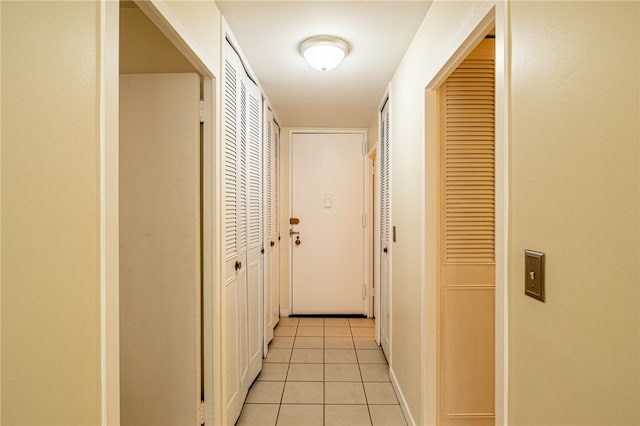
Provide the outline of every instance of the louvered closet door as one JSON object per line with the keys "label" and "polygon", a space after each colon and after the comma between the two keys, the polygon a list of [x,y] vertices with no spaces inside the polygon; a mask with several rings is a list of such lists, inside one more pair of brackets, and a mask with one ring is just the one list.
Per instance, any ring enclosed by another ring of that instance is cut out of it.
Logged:
{"label": "louvered closet door", "polygon": [[222,305],[223,331],[222,368],[226,423],[233,424],[237,419],[250,386],[262,367],[262,331],[261,326],[262,304],[262,190],[262,96],[257,86],[247,77],[239,58],[227,42],[225,46],[223,81],[223,118],[222,123],[223,145],[222,150],[223,247],[222,254],[224,259]]}
{"label": "louvered closet door", "polygon": [[278,278],[279,260],[278,222],[277,177],[277,126],[274,120],[272,111],[267,108],[265,116],[264,151],[265,221],[265,285],[265,349],[273,337],[273,330],[279,319],[279,282]]}
{"label": "louvered closet door", "polygon": [[441,125],[441,175],[440,280],[439,405],[440,425],[494,425],[494,318],[495,258],[494,254],[495,180],[494,148],[495,144],[494,57],[494,45],[492,40],[485,40],[447,79],[440,91]]}
{"label": "louvered closet door", "polygon": [[262,146],[263,142],[262,127],[262,115],[263,102],[260,90],[252,81],[245,77],[246,95],[247,148],[246,159],[247,231],[247,327],[248,369],[245,383],[248,388],[261,370],[263,347],[263,334],[262,323],[263,303],[262,293],[263,285],[263,256],[262,252],[263,244],[263,203]]}
{"label": "louvered closet door", "polygon": [[390,202],[390,135],[389,102],[387,101],[381,112],[380,121],[380,140],[379,173],[380,218],[380,310],[379,314],[380,330],[380,343],[388,359],[390,359],[390,273],[391,237]]}
{"label": "louvered closet door", "polygon": [[241,128],[240,80],[241,80],[239,59],[230,47],[225,44],[225,54],[223,74],[222,125],[222,201],[223,235],[222,254],[224,263],[223,272],[222,307],[223,328],[222,339],[222,365],[225,412],[227,420],[232,423],[242,407],[243,399],[240,388],[241,367],[242,363],[240,352],[240,311],[243,304],[240,295],[240,287],[244,287],[240,264],[242,260],[240,242],[240,219],[241,213],[239,184],[242,178],[239,152]]}
{"label": "louvered closet door", "polygon": [[273,171],[272,175],[273,189],[272,214],[272,221],[273,225],[272,234],[272,240],[275,244],[273,254],[271,261],[271,279],[274,284],[272,287],[272,318],[275,326],[279,320],[280,314],[280,254],[281,244],[280,215],[280,204],[281,200],[280,191],[280,128],[274,119],[271,130],[273,139],[272,156]]}

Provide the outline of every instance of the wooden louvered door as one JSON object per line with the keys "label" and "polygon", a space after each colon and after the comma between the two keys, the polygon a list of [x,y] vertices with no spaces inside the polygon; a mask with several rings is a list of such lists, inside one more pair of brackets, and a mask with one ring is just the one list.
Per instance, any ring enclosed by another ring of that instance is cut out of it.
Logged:
{"label": "wooden louvered door", "polygon": [[225,42],[223,75],[222,124],[222,231],[223,280],[222,299],[222,362],[225,423],[233,424],[239,415],[250,385],[260,371],[262,364],[261,296],[262,276],[261,254],[262,242],[262,177],[261,160],[262,129],[261,116],[262,101],[259,89],[248,79],[238,56],[229,44]]}
{"label": "wooden louvered door", "polygon": [[380,227],[380,273],[379,296],[380,310],[378,319],[379,323],[380,343],[387,358],[390,359],[390,286],[391,272],[390,274],[391,240],[390,199],[390,135],[389,102],[387,101],[382,109],[380,119],[380,135],[379,176],[380,215],[379,219]]}
{"label": "wooden louvered door", "polygon": [[267,109],[265,115],[264,151],[265,223],[265,274],[264,279],[265,297],[265,352],[268,344],[273,339],[273,330],[279,319],[279,243],[278,196],[279,192],[278,183],[278,157],[279,131],[271,110]]}
{"label": "wooden louvered door", "polygon": [[494,41],[487,39],[482,42],[449,77],[440,89],[440,255],[438,385],[439,425],[493,425],[495,421],[494,404],[494,311],[495,275],[494,237],[495,197],[495,166],[494,158],[495,134]]}

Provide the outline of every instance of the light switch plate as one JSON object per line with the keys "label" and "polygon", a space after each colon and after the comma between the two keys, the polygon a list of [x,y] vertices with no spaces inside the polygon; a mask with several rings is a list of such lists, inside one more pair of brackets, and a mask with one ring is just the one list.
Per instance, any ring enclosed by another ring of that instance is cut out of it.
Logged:
{"label": "light switch plate", "polygon": [[525,252],[525,295],[532,297],[543,302],[545,301],[545,257],[544,253],[527,249]]}

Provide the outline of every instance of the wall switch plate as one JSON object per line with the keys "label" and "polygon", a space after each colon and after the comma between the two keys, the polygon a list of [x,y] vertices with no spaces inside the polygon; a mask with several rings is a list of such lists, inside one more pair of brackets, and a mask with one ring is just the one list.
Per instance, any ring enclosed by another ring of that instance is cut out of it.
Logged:
{"label": "wall switch plate", "polygon": [[333,199],[333,195],[331,194],[325,194],[324,197],[324,207],[327,208],[332,208]]}
{"label": "wall switch plate", "polygon": [[545,301],[545,287],[544,283],[545,267],[545,257],[544,253],[532,250],[525,250],[525,295],[532,297],[543,302]]}

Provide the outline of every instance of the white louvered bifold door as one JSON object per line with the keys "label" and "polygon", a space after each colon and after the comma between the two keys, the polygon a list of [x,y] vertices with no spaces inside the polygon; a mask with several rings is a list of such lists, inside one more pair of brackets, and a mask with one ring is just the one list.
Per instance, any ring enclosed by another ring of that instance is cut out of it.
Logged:
{"label": "white louvered bifold door", "polygon": [[262,117],[263,100],[260,90],[252,81],[245,77],[246,93],[246,120],[247,124],[246,171],[247,215],[247,325],[248,371],[245,385],[250,386],[262,367],[263,337],[262,321],[263,305],[262,293],[263,289],[263,200],[262,149],[263,139],[262,130],[263,126]]}
{"label": "white louvered bifold door", "polygon": [[222,87],[222,219],[223,288],[222,293],[222,358],[224,415],[226,423],[232,424],[237,420],[250,385],[262,367],[261,323],[261,247],[262,241],[261,218],[262,203],[261,194],[261,109],[262,99],[258,88],[247,77],[238,55],[229,44],[225,42]]}
{"label": "white louvered bifold door", "polygon": [[241,275],[239,269],[241,260],[239,242],[239,231],[240,219],[239,196],[240,165],[239,156],[240,134],[240,113],[241,109],[240,98],[241,65],[236,53],[225,43],[222,103],[222,205],[223,231],[222,252],[223,262],[222,317],[222,345],[223,383],[225,411],[226,419],[233,423],[241,410],[244,397],[241,393],[240,386],[241,363],[240,347],[239,312],[243,304],[240,299]]}
{"label": "white louvered bifold door", "polygon": [[440,396],[439,423],[445,425],[485,426],[494,424],[494,303],[495,282],[494,229],[495,205],[495,98],[493,40],[485,40],[452,73],[440,89],[440,197],[441,203],[440,218],[440,340],[439,344]]}
{"label": "white louvered bifold door", "polygon": [[390,197],[390,124],[389,101],[387,100],[381,112],[380,119],[380,142],[379,169],[380,223],[380,309],[379,315],[380,327],[380,343],[388,359],[390,359],[390,282],[391,276],[390,272],[391,238]]}
{"label": "white louvered bifold door", "polygon": [[265,255],[264,259],[265,265],[264,285],[265,293],[265,351],[273,336],[273,330],[279,319],[279,281],[278,277],[279,263],[278,253],[279,249],[277,218],[278,210],[278,203],[277,196],[278,192],[277,173],[277,127],[271,110],[267,108],[264,123],[264,168],[265,232]]}
{"label": "white louvered bifold door", "polygon": [[271,279],[274,284],[272,287],[272,320],[275,326],[279,320],[280,314],[280,255],[281,243],[280,218],[280,204],[281,200],[280,195],[280,128],[274,119],[271,131],[273,136],[272,159],[273,168],[272,177],[273,184],[272,219],[273,226],[271,234],[275,244],[273,254],[271,261]]}

